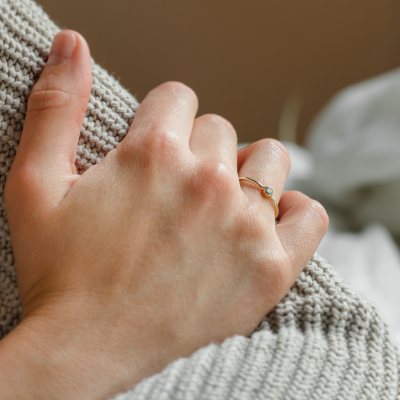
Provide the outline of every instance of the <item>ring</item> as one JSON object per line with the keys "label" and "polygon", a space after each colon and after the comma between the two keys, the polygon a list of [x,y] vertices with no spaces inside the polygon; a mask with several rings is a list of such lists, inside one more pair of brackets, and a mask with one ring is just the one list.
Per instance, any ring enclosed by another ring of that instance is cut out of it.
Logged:
{"label": "ring", "polygon": [[259,183],[253,179],[246,177],[239,177],[239,181],[246,181],[255,185],[260,189],[261,189],[262,194],[266,196],[270,201],[274,208],[275,212],[275,220],[279,215],[279,208],[277,203],[273,196],[273,191],[272,187],[268,186],[263,186]]}

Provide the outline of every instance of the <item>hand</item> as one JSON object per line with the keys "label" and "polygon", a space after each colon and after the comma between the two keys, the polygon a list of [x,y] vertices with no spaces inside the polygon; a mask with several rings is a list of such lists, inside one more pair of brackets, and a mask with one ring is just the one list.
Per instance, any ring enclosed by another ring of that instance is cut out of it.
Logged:
{"label": "hand", "polygon": [[[172,361],[191,354],[200,347],[236,334],[249,335],[264,317],[282,298],[313,254],[329,223],[324,208],[298,192],[282,193],[290,165],[288,152],[275,140],[262,140],[236,153],[236,134],[230,123],[218,116],[208,115],[196,118],[197,98],[192,90],[179,83],[166,83],[151,91],[140,106],[127,137],[98,164],[80,176],[76,174],[74,166],[78,138],[91,87],[91,68],[89,50],[83,37],[67,30],[56,36],[46,68],[31,94],[21,143],[7,181],[5,197],[24,313],[21,324],[0,343],[0,387],[7,387],[5,398],[18,398],[29,392],[33,398],[105,398],[134,386],[138,381],[159,371]],[[276,227],[273,208],[254,186],[239,183],[237,170],[241,176],[248,176],[273,187],[280,204],[280,221]]]}

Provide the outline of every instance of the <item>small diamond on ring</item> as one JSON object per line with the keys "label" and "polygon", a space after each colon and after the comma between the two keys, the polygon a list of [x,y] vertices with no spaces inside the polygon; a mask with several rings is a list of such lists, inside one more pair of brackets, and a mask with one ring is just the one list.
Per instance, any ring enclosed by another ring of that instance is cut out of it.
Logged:
{"label": "small diamond on ring", "polygon": [[273,192],[273,189],[271,187],[267,186],[268,187],[265,187],[264,191],[267,196],[272,196]]}

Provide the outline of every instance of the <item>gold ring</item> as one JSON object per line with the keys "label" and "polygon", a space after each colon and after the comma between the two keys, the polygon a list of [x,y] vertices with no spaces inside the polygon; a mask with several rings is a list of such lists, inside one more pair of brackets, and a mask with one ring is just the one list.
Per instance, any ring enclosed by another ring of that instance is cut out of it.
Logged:
{"label": "gold ring", "polygon": [[253,179],[246,177],[239,177],[239,181],[246,181],[255,185],[260,189],[261,189],[262,194],[266,196],[270,201],[274,208],[275,212],[275,217],[276,219],[279,215],[279,208],[277,203],[273,196],[273,191],[272,187],[268,186],[263,186],[259,183]]}

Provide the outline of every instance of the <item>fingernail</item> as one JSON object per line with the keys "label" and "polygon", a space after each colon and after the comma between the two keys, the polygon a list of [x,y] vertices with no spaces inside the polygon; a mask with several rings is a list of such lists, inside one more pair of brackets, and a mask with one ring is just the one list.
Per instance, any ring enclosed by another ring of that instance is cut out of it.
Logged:
{"label": "fingernail", "polygon": [[55,66],[63,64],[69,61],[73,55],[76,45],[76,39],[75,35],[71,32],[63,31],[58,34],[55,37],[52,44],[48,59],[47,66]]}

